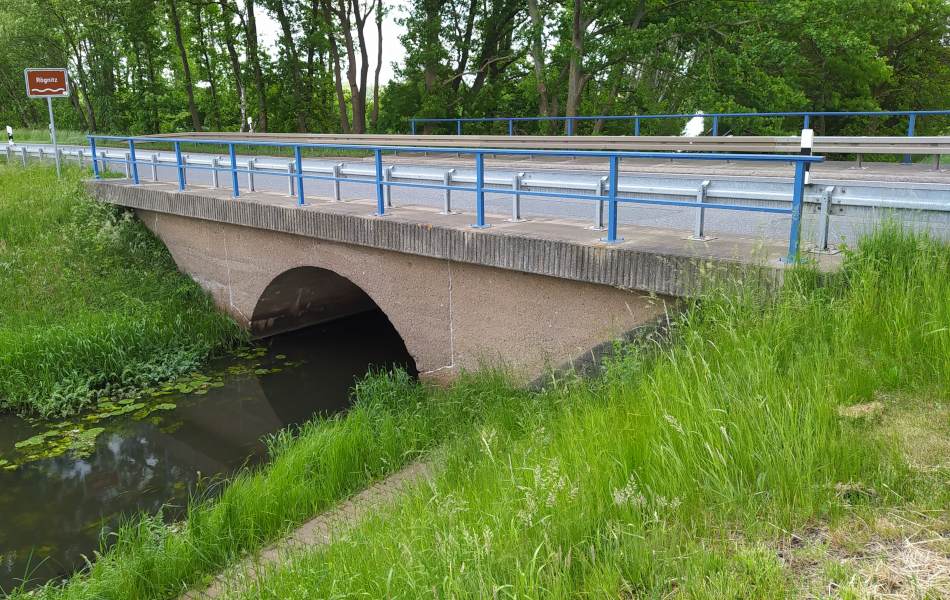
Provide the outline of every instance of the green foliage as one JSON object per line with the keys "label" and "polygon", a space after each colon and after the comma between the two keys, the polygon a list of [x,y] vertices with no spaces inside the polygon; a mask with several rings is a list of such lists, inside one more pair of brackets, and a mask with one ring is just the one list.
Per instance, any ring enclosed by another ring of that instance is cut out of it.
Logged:
{"label": "green foliage", "polygon": [[195,369],[212,354],[247,335],[230,317],[217,312],[209,296],[178,270],[167,250],[130,211],[93,201],[82,190],[81,179],[85,174],[72,167],[65,168],[63,181],[57,181],[53,167],[22,168],[15,165],[0,166],[0,407],[45,416],[70,414],[104,396],[128,394]]}

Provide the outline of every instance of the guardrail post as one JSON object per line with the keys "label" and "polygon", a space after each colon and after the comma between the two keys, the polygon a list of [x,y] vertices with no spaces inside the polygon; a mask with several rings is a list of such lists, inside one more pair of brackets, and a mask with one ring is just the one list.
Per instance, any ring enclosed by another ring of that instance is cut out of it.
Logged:
{"label": "guardrail post", "polygon": [[187,175],[187,166],[190,159],[190,155],[185,154],[182,158],[181,165],[182,163],[182,178],[186,186],[188,182]]}
{"label": "guardrail post", "polygon": [[247,166],[248,192],[251,193],[256,191],[255,187],[254,172],[256,160],[253,158],[249,158],[247,161]]}
{"label": "guardrail post", "polygon": [[77,161],[80,168],[80,169],[84,168],[84,149],[80,148],[81,149],[77,149]]}
{"label": "guardrail post", "polygon": [[55,148],[54,151],[54,161],[55,159],[57,165],[59,165],[62,161],[62,148]]}
{"label": "guardrail post", "polygon": [[126,178],[132,178],[131,165],[131,154],[128,152],[124,152],[124,167]]}
{"label": "guardrail post", "polygon": [[293,198],[296,194],[294,185],[295,183],[295,165],[293,161],[287,163],[287,174],[288,190],[287,197]]}
{"label": "guardrail post", "polygon": [[386,216],[390,214],[385,212],[385,202],[383,186],[383,178],[382,157],[380,148],[374,151],[375,165],[375,179],[377,195],[377,211],[373,216]]}
{"label": "guardrail post", "polygon": [[[704,218],[705,208],[699,206],[697,210],[694,235],[688,238],[695,241],[707,241],[714,238],[709,238],[704,235]],[[696,202],[700,204],[705,203],[707,196],[707,192],[710,181],[702,181],[697,192]]]}
{"label": "guardrail post", "polygon": [[343,162],[333,166],[332,171],[332,176],[335,178],[333,182],[334,199],[333,202],[342,202],[341,193],[341,181],[339,180],[342,176]]}
{"label": "guardrail post", "polygon": [[12,150],[11,146],[8,145],[5,147],[6,161],[8,165],[11,162]]}
{"label": "guardrail post", "polygon": [[941,155],[936,153],[935,158],[934,171],[938,172],[941,170],[940,167]]}
{"label": "guardrail post", "polygon": [[444,191],[444,210],[438,214],[449,215],[453,215],[458,213],[453,212],[451,208],[451,201],[452,191],[449,189],[452,184],[452,178],[455,172],[455,169],[448,169],[443,175],[443,184],[446,188]]}
{"label": "guardrail post", "polygon": [[300,146],[295,146],[294,149],[295,166],[297,186],[297,195],[298,201],[297,206],[303,206],[307,205],[305,200],[304,187],[303,170],[301,150]]}
{"label": "guardrail post", "polygon": [[185,188],[185,179],[184,170],[182,166],[182,161],[181,146],[180,142],[174,142],[174,148],[176,156],[176,165],[178,177],[179,185],[179,190],[184,192]]}
{"label": "guardrail post", "polygon": [[238,175],[236,168],[236,151],[234,143],[228,143],[229,155],[229,165],[231,173],[233,192],[233,197],[240,197]]}
{"label": "guardrail post", "polygon": [[103,151],[100,151],[100,155],[103,168],[107,168],[107,153],[105,150],[101,150]]}
{"label": "guardrail post", "polygon": [[[384,189],[385,203],[387,208],[392,208],[392,186],[387,185]],[[383,177],[385,182],[391,182],[392,180],[394,166],[388,166],[384,171]]]}
{"label": "guardrail post", "polygon": [[154,153],[150,155],[152,182],[158,182],[158,153]]}
{"label": "guardrail post", "polygon": [[[603,231],[607,228],[604,225],[604,200],[600,199],[595,204],[595,208],[594,225],[593,225],[584,229],[599,231]],[[596,195],[602,197],[607,194],[607,189],[608,177],[601,177],[596,184]]]}
{"label": "guardrail post", "polygon": [[792,219],[791,221],[789,245],[789,255],[780,261],[792,263],[798,260],[803,203],[805,180],[805,167],[806,163],[800,161],[795,164],[795,177],[793,185]]}
{"label": "guardrail post", "polygon": [[522,179],[525,175],[525,173],[516,173],[512,179],[512,187],[513,191],[512,198],[512,217],[506,221],[515,222],[523,222],[527,220],[521,217],[521,212],[520,199],[521,195],[517,191],[521,189]]}
{"label": "guardrail post", "polygon": [[[916,114],[909,114],[909,120],[908,137],[914,137],[915,127]],[[911,164],[911,155],[906,153],[904,164]]]}
{"label": "guardrail post", "polygon": [[38,150],[38,160],[41,166],[45,164],[45,152],[43,147],[39,147]]}
{"label": "guardrail post", "polygon": [[22,159],[24,167],[28,167],[28,151],[26,147],[22,147]]}
{"label": "guardrail post", "polygon": [[824,252],[828,251],[828,242],[831,198],[836,186],[828,186],[822,191],[821,198],[819,223],[818,244],[818,252]]}
{"label": "guardrail post", "polygon": [[610,243],[622,242],[623,238],[617,238],[618,210],[616,197],[617,198],[619,174],[619,157],[611,155],[610,160],[608,199],[608,237],[601,240]]}
{"label": "guardrail post", "polygon": [[220,189],[219,174],[219,161],[218,157],[211,157],[211,165],[212,189]]}
{"label": "guardrail post", "polygon": [[476,228],[487,228],[492,225],[486,225],[485,220],[484,191],[484,154],[481,152],[476,152],[475,156],[476,160],[476,211],[477,223],[470,226]]}
{"label": "guardrail post", "polygon": [[135,150],[134,145],[134,141],[131,139],[129,139],[129,151],[133,181],[135,185],[139,185],[139,180],[137,168]]}

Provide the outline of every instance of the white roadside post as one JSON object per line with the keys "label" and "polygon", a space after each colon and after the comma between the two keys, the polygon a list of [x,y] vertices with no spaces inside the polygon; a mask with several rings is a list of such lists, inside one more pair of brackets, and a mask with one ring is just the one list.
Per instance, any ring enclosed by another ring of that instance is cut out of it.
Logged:
{"label": "white roadside post", "polygon": [[[54,155],[57,171],[57,176],[61,179],[60,155],[55,133],[55,125],[51,98],[69,97],[68,75],[66,69],[24,69],[28,98],[47,98],[50,121],[49,127],[54,148]],[[10,139],[12,144],[12,132],[8,131],[11,135]]]}
{"label": "white roadside post", "polygon": [[[814,140],[814,131],[811,129],[803,129],[801,137],[801,155],[808,156],[812,155]],[[805,169],[804,180],[805,185],[809,184],[809,173],[810,163],[806,163],[804,166]]]}
{"label": "white roadside post", "polygon": [[15,145],[13,137],[13,130],[11,126],[6,126],[6,130],[8,137],[8,146],[12,147],[13,146]]}

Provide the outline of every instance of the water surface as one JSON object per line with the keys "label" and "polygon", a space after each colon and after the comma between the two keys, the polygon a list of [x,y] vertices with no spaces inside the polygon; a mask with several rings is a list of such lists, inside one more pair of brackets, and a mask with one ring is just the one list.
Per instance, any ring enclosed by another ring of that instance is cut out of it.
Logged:
{"label": "water surface", "polygon": [[[415,376],[412,358],[385,315],[379,310],[263,340],[253,344],[268,350],[257,358],[230,357],[215,361],[202,371],[221,387],[208,387],[204,395],[172,393],[161,396],[161,402],[177,405],[174,409],[154,411],[140,420],[128,414],[104,420],[94,425],[103,428],[88,456],[77,456],[75,452],[29,462],[12,471],[0,470],[0,589],[7,592],[29,579],[28,588],[68,574],[99,550],[101,536],[115,530],[123,518],[142,510],[154,513],[167,504],[183,506],[196,482],[267,460],[262,437],[310,419],[315,413],[325,415],[345,409],[349,404],[349,392],[355,381],[371,367],[407,366]],[[47,430],[49,423],[32,423],[11,415],[0,415],[0,459],[22,459],[29,450],[15,449],[15,443]]]}

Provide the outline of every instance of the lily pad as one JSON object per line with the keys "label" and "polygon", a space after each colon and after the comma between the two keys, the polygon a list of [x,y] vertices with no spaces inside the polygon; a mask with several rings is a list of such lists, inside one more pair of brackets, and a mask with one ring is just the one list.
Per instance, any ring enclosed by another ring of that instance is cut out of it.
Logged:
{"label": "lily pad", "polygon": [[172,403],[165,403],[157,405],[152,409],[155,410],[170,410],[174,409],[178,406],[177,405]]}
{"label": "lily pad", "polygon": [[275,358],[278,360],[282,360],[286,358],[286,356],[282,354],[278,354]]}
{"label": "lily pad", "polygon": [[195,395],[202,395],[207,394],[208,390],[206,389],[199,389],[194,392]]}

